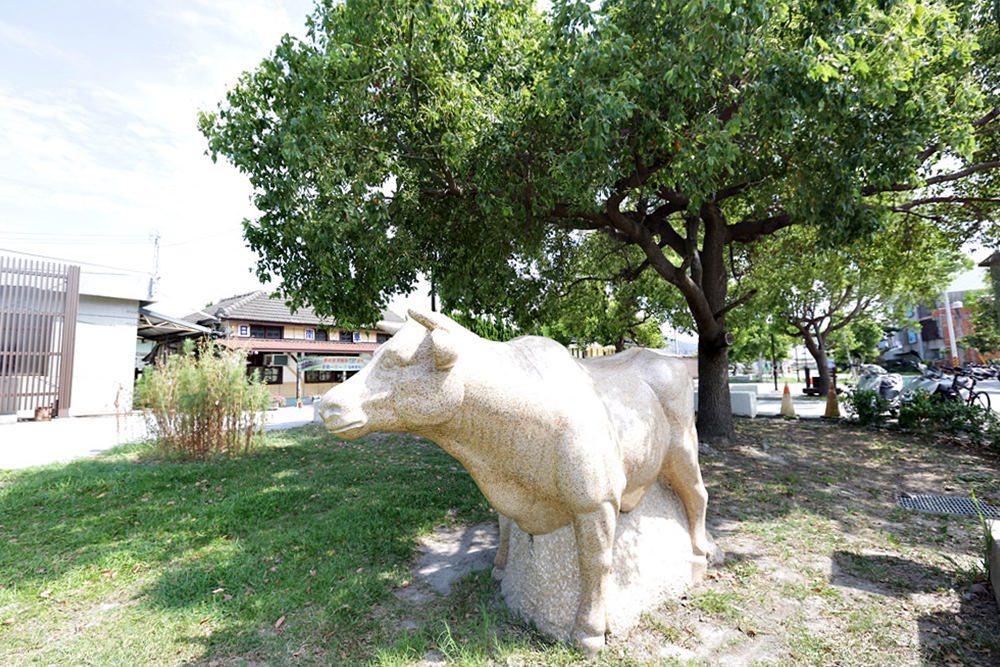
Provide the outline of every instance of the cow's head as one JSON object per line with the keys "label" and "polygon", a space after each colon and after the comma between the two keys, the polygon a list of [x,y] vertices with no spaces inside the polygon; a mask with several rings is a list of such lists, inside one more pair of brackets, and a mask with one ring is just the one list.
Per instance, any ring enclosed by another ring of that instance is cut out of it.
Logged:
{"label": "cow's head", "polygon": [[463,339],[473,335],[449,318],[436,313],[425,313],[409,310],[410,320],[386,343],[377,350],[369,364],[349,380],[329,390],[324,396],[319,407],[319,414],[330,431],[345,438],[355,438],[374,431],[417,431],[443,423],[455,415],[464,398],[464,386],[458,349]]}

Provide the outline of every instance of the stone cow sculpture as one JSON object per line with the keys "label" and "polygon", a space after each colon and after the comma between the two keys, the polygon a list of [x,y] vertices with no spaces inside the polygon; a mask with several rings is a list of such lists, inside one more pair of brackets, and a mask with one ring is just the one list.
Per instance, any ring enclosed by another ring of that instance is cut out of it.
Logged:
{"label": "stone cow sculpture", "polygon": [[[325,394],[318,410],[329,431],[349,439],[375,431],[409,432],[431,439],[463,464],[493,507],[531,535],[542,535],[572,524],[577,544],[582,591],[571,636],[587,653],[594,653],[604,645],[607,623],[605,605],[618,512],[632,510],[650,485],[658,481],[671,487],[685,506],[696,568],[702,570],[710,548],[705,529],[707,495],[698,464],[691,379],[682,363],[649,350],[636,349],[600,359],[576,360],[557,342],[541,337],[521,337],[502,344],[482,339],[444,315],[410,311],[410,319],[359,374]],[[506,537],[503,533],[497,560],[498,570],[506,564]]]}

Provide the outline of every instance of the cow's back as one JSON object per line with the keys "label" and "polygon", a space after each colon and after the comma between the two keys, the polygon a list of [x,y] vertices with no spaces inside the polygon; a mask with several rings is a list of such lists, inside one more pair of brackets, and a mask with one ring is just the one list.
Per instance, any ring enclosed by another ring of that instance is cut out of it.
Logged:
{"label": "cow's back", "polygon": [[581,364],[594,380],[594,385],[607,401],[633,401],[642,395],[642,384],[650,389],[667,412],[680,417],[693,414],[693,383],[685,364],[680,360],[657,351],[644,348],[634,348],[624,352],[609,356],[581,360]]}

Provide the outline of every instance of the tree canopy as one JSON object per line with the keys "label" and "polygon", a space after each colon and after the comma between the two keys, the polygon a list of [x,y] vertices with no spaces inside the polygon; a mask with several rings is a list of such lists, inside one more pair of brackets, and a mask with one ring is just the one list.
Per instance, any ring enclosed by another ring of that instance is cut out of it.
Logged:
{"label": "tree canopy", "polygon": [[872,325],[851,330],[852,325],[877,318],[888,321],[908,308],[933,298],[947,287],[948,282],[963,269],[963,255],[942,230],[925,219],[900,216],[889,221],[878,233],[833,247],[823,244],[818,227],[795,227],[758,243],[746,253],[756,294],[755,305],[776,318],[790,334],[800,338],[815,360],[825,387],[830,386],[827,360],[834,340],[849,348],[863,339],[870,342]]}
{"label": "tree canopy", "polygon": [[538,262],[537,280],[541,299],[526,327],[565,343],[613,345],[620,351],[627,344],[659,348],[663,343],[661,327],[668,320],[676,327],[690,326],[685,304],[676,290],[650,272],[641,270],[644,258],[643,253],[632,245],[623,243],[603,234],[579,234],[574,238],[569,236],[558,253],[550,253]]}
{"label": "tree canopy", "polygon": [[519,315],[539,305],[537,267],[576,231],[605,234],[642,252],[640,267],[680,290],[700,338],[699,431],[707,437],[726,436],[732,429],[726,385],[727,313],[750,298],[749,293],[728,294],[728,247],[757,240],[792,225],[815,226],[823,243],[832,246],[877,229],[894,214],[926,219],[956,234],[991,233],[982,223],[996,210],[997,131],[996,31],[988,0],[662,0],[555,1],[549,13],[539,13],[532,0],[326,1],[316,7],[305,42],[286,37],[257,69],[244,75],[216,111],[204,113],[200,122],[213,156],[222,154],[251,178],[260,217],[245,222],[246,239],[261,256],[260,277],[281,276],[281,293],[292,301],[347,320],[371,320],[394,293],[409,290],[419,270],[431,275],[445,305],[473,312]]}
{"label": "tree canopy", "polygon": [[973,333],[965,337],[963,343],[977,350],[980,354],[994,356],[1000,354],[1000,313],[997,301],[991,291],[983,289],[969,293],[966,297],[966,306],[971,312]]}

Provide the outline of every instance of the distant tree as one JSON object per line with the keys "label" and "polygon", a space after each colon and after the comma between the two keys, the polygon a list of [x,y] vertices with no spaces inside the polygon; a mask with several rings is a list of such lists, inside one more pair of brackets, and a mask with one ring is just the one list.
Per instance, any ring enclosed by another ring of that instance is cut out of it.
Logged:
{"label": "distant tree", "polygon": [[[830,386],[829,354],[832,342],[838,339],[849,348],[858,342],[856,335],[870,338],[873,334],[870,324],[850,331],[851,327],[890,310],[900,311],[939,292],[962,265],[962,256],[935,225],[909,216],[900,216],[888,222],[885,228],[871,237],[831,248],[824,245],[819,228],[804,227],[789,229],[757,245],[750,254],[752,283],[758,291],[757,304],[764,312],[771,313],[785,325],[787,332],[800,338],[815,361],[823,388]],[[790,262],[789,258],[803,258],[797,262]]]}
{"label": "distant tree", "polygon": [[479,317],[459,310],[455,310],[448,313],[451,318],[480,337],[495,341],[503,342],[527,333],[520,331],[516,328],[504,322],[488,316]]}
{"label": "distant tree", "polygon": [[1000,316],[996,299],[990,290],[977,290],[967,295],[965,305],[971,312],[971,317],[973,333],[965,337],[963,342],[968,346],[974,348],[984,355],[1000,353]]}
{"label": "distant tree", "polygon": [[773,358],[779,362],[789,358],[789,350],[795,342],[794,337],[788,335],[782,322],[774,320],[763,313],[747,308],[734,313],[729,325],[733,333],[733,342],[730,353],[730,360],[739,363],[752,363],[761,359],[772,360],[772,342],[774,351]]}
{"label": "distant tree", "polygon": [[531,0],[322,2],[311,18],[305,42],[286,37],[258,68],[242,76],[218,110],[200,117],[212,156],[223,155],[251,178],[259,217],[245,223],[246,239],[261,256],[259,276],[281,275],[283,296],[344,321],[372,320],[393,293],[410,290],[419,271],[431,274],[445,306],[507,318],[531,312],[541,301],[532,279],[537,263],[564,238],[578,231],[605,234],[642,252],[640,268],[679,290],[699,336],[699,435],[710,440],[734,434],[727,380],[730,334],[726,317],[753,295],[729,292],[729,251],[789,227],[816,227],[823,245],[836,246],[878,228],[893,211],[929,221],[958,234],[974,233],[999,205],[994,173],[1000,166],[998,88],[992,0],[925,0],[920,2],[776,0],[607,0],[603,2],[556,0],[544,16]]}
{"label": "distant tree", "polygon": [[879,355],[878,343],[885,338],[885,327],[869,313],[857,318],[846,326],[833,334],[828,342],[832,350],[835,363],[841,366],[852,366],[859,363],[873,362]]}

